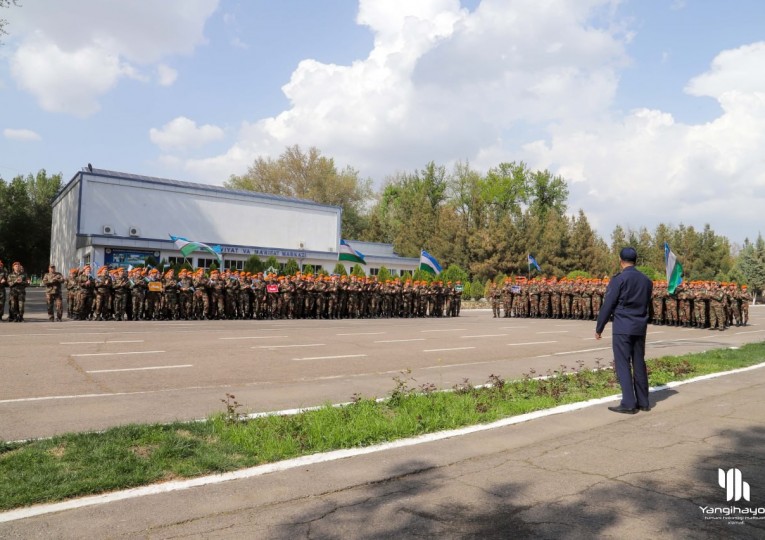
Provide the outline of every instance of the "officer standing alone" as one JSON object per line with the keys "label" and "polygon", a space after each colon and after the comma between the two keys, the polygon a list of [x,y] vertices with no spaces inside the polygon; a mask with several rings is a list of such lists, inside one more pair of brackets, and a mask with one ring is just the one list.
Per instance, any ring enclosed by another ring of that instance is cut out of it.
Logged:
{"label": "officer standing alone", "polygon": [[613,314],[612,341],[616,373],[622,390],[622,399],[619,406],[609,407],[612,412],[630,414],[650,410],[648,395],[648,379],[645,361],[645,344],[653,284],[650,279],[635,268],[637,257],[636,249],[626,246],[620,253],[620,264],[622,271],[610,281],[596,324],[595,336],[599,341],[603,330]]}

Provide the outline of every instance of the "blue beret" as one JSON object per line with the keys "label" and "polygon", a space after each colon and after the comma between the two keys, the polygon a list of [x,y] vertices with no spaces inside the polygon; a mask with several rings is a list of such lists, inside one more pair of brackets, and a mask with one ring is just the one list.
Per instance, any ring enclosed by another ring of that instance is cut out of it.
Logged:
{"label": "blue beret", "polygon": [[621,249],[620,254],[620,259],[626,262],[630,262],[635,263],[637,260],[637,254],[636,250],[632,247],[626,247]]}

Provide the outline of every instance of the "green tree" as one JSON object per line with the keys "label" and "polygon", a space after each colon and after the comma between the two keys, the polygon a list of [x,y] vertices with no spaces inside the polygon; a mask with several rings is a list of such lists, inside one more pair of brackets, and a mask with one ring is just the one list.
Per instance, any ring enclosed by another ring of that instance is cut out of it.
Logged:
{"label": "green tree", "polygon": [[310,264],[305,264],[303,268],[302,273],[308,275],[313,275],[314,273],[314,267]]}
{"label": "green tree", "polygon": [[378,277],[377,275],[379,281],[384,282],[392,279],[392,276],[390,272],[385,266],[381,266],[378,273]]}
{"label": "green tree", "polygon": [[342,276],[346,276],[347,272],[344,264],[339,262],[335,265],[333,272],[335,274]]}
{"label": "green tree", "polygon": [[484,286],[478,278],[476,277],[470,285],[470,294],[473,300],[478,300],[484,297]]}
{"label": "green tree", "polygon": [[[0,8],[8,8],[12,6],[19,6],[18,0],[0,0]],[[4,18],[0,18],[0,38],[8,34],[7,33],[6,27],[9,22]],[[0,44],[2,44],[2,40],[0,39]]]}
{"label": "green tree", "polygon": [[298,145],[287,147],[278,159],[258,157],[248,169],[247,173],[241,176],[232,175],[223,185],[228,188],[266,193],[309,200],[324,204],[339,206],[343,209],[342,216],[342,236],[348,238],[359,238],[366,227],[365,206],[372,196],[371,180],[361,180],[357,171],[349,167],[339,171],[332,158],[322,156],[320,151],[314,147],[309,148],[307,152],[303,152]]}
{"label": "green tree", "polygon": [[61,187],[61,174],[49,176],[43,168],[35,175],[17,176],[8,184],[0,177],[0,257],[20,260],[28,273],[43,273],[49,264],[52,218],[52,202]]}
{"label": "green tree", "polygon": [[440,277],[442,281],[447,282],[451,281],[453,284],[459,281],[464,284],[468,282],[469,277],[466,271],[459,266],[454,264],[452,264],[441,273]]}
{"label": "green tree", "polygon": [[753,291],[754,295],[760,295],[765,288],[765,242],[760,232],[755,243],[751,243],[747,238],[745,241],[744,246],[736,262],[736,267],[740,272],[743,277],[745,282]]}
{"label": "green tree", "polygon": [[298,264],[296,260],[292,258],[288,258],[284,268],[284,274],[290,276],[295,275],[300,269]]}
{"label": "green tree", "polygon": [[366,274],[362,266],[358,263],[356,263],[352,269],[351,274],[352,276],[361,277],[366,277]]}
{"label": "green tree", "polygon": [[251,273],[256,274],[263,271],[265,267],[261,259],[256,255],[251,255],[245,262],[244,266],[244,270]]}
{"label": "green tree", "polygon": [[566,204],[569,193],[567,185],[564,179],[559,176],[554,176],[548,170],[543,171],[535,171],[528,175],[528,182],[527,189],[529,205],[532,213],[544,218],[548,211],[552,210],[561,215],[565,212],[567,206]]}
{"label": "green tree", "polygon": [[275,256],[269,256],[266,260],[264,264],[264,271],[269,269],[270,268],[276,269],[276,273],[279,274],[278,270],[280,267],[280,265],[278,261]]}

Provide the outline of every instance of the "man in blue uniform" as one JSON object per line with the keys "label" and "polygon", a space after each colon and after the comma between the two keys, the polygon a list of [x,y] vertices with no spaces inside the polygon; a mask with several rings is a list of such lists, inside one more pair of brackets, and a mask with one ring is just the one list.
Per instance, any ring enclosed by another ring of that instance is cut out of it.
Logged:
{"label": "man in blue uniform", "polygon": [[602,331],[613,314],[613,349],[616,373],[622,390],[622,399],[619,406],[609,407],[611,411],[633,415],[639,411],[650,411],[648,396],[648,379],[645,361],[645,344],[652,291],[652,281],[634,267],[638,256],[633,247],[624,247],[620,253],[621,273],[614,277],[609,283],[596,325],[595,335],[597,340],[601,339]]}

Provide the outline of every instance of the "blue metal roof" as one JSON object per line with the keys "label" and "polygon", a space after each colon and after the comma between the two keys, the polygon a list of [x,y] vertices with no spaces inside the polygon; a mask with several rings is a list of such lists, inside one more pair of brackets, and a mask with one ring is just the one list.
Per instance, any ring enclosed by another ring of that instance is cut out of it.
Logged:
{"label": "blue metal roof", "polygon": [[58,198],[86,174],[94,176],[132,181],[139,183],[148,183],[156,185],[163,185],[197,190],[206,192],[240,196],[244,198],[274,201],[295,204],[306,205],[328,209],[342,209],[338,206],[318,203],[313,201],[251,191],[230,189],[219,186],[161,178],[94,168],[92,170],[84,169],[80,171],[64,186],[60,190],[54,199],[53,205],[57,202]]}

